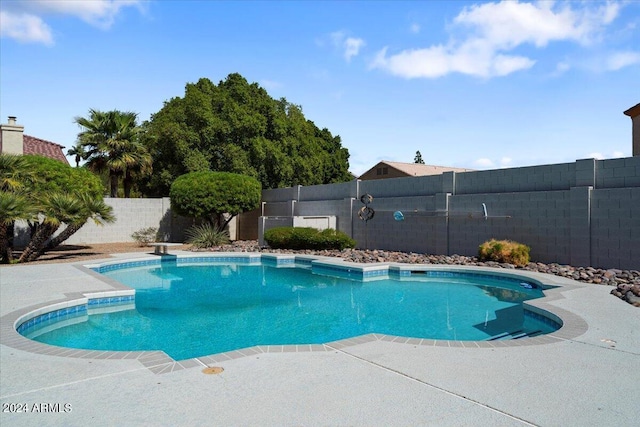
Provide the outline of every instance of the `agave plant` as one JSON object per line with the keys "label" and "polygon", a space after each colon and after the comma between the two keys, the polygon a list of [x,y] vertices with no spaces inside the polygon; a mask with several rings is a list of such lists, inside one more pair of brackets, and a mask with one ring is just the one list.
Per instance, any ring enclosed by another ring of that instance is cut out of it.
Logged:
{"label": "agave plant", "polygon": [[228,243],[229,241],[228,232],[221,230],[209,223],[205,223],[200,225],[196,225],[186,230],[187,242],[197,248],[208,248]]}

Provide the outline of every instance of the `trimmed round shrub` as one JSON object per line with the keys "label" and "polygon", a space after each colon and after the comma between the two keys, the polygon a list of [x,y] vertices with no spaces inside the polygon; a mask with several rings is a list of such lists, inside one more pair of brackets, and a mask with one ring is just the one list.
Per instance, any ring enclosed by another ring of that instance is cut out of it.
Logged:
{"label": "trimmed round shrub", "polygon": [[479,260],[484,261],[492,261],[513,264],[519,266],[523,266],[529,263],[530,259],[530,247],[520,243],[508,240],[500,240],[492,239],[485,242],[479,246],[478,255]]}
{"label": "trimmed round shrub", "polygon": [[217,223],[219,214],[227,214],[234,216],[240,213],[254,209],[259,206],[261,195],[261,184],[254,178],[239,174],[224,172],[201,171],[188,173],[177,178],[171,186],[170,193],[171,207],[177,214],[202,219],[207,219],[213,223]]}
{"label": "trimmed round shrub", "polygon": [[276,249],[282,249],[303,250],[307,249],[320,250],[354,248],[357,242],[344,233],[333,229],[326,229],[321,231],[317,229],[309,227],[278,227],[265,231],[264,238],[270,247]]}

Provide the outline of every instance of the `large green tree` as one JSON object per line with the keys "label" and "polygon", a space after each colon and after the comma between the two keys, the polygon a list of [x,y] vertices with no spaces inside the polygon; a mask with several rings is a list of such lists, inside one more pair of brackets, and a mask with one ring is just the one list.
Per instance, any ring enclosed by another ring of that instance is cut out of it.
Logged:
{"label": "large green tree", "polygon": [[340,137],[332,135],[328,129],[320,129],[303,115],[301,107],[287,102],[284,98],[277,100],[270,97],[266,91],[256,83],[251,84],[239,74],[231,74],[217,85],[205,78],[186,85],[184,97],[173,98],[145,124],[143,143],[148,147],[153,159],[154,173],[148,178],[146,194],[157,196],[166,196],[173,181],[179,176],[190,172],[210,170],[244,174],[257,178],[265,189],[296,185],[308,185],[348,181],[353,178],[348,171],[348,150],[342,147]]}
{"label": "large green tree", "polygon": [[87,161],[87,167],[94,172],[107,172],[109,176],[110,196],[117,197],[119,182],[123,180],[125,198],[129,197],[134,175],[145,175],[151,172],[151,157],[147,151],[146,147],[139,142],[140,128],[137,124],[137,114],[132,112],[125,112],[114,110],[106,112],[90,109],[88,117],[76,117],[75,121],[82,129],[78,136],[78,151],[85,150],[83,156]]}

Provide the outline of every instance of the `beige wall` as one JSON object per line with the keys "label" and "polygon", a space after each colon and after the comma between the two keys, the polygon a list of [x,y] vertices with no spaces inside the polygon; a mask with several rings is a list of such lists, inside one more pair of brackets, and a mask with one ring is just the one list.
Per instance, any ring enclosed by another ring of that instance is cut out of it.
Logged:
{"label": "beige wall", "polygon": [[632,156],[640,156],[640,103],[623,112],[624,114],[630,117],[632,121]]}
{"label": "beige wall", "polygon": [[632,128],[633,148],[633,156],[640,156],[640,114],[632,119]]}
{"label": "beige wall", "polygon": [[0,125],[1,138],[0,143],[0,153],[9,154],[14,154],[23,155],[23,137],[24,127],[16,124],[15,117],[9,117],[9,123]]}
{"label": "beige wall", "polygon": [[358,178],[360,180],[374,180],[379,179],[396,178],[409,176],[407,174],[396,169],[390,166],[384,165],[378,165],[377,167],[367,172]]}

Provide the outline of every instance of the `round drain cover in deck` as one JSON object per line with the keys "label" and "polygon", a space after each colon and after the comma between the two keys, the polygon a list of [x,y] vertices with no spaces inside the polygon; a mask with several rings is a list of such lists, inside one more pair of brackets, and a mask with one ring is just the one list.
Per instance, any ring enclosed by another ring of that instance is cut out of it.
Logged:
{"label": "round drain cover in deck", "polygon": [[221,367],[208,367],[206,368],[201,371],[205,374],[219,374],[225,370]]}

